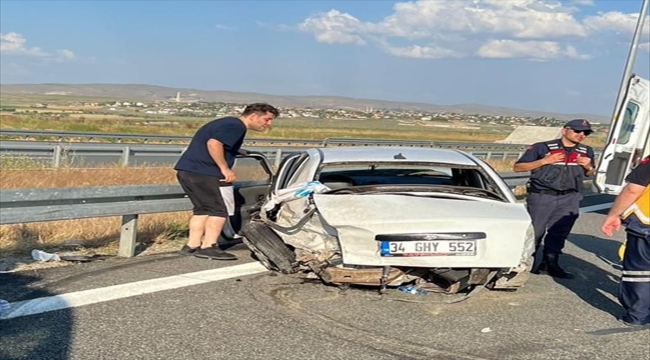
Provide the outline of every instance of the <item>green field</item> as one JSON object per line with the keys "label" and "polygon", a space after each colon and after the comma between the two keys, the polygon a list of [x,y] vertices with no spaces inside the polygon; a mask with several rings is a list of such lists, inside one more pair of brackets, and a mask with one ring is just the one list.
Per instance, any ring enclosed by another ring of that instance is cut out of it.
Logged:
{"label": "green field", "polygon": [[[119,111],[110,111],[105,107],[86,107],[79,105],[84,102],[131,101],[127,99],[95,98],[61,95],[32,95],[0,94],[0,124],[3,129],[68,131],[191,136],[200,126],[214,117],[208,117],[150,114],[138,109],[126,109]],[[272,127],[263,133],[249,132],[247,136],[251,138],[267,138],[323,140],[327,138],[355,138],[378,139],[477,142],[492,142],[506,138],[513,131],[513,127],[508,125],[478,124],[459,121],[420,121],[393,119],[379,119],[341,120],[313,118],[281,118],[275,120]],[[604,133],[588,137],[587,144],[600,147],[604,141]],[[47,104],[48,108],[36,107],[35,104]],[[477,129],[465,129],[461,127],[480,127]]]}

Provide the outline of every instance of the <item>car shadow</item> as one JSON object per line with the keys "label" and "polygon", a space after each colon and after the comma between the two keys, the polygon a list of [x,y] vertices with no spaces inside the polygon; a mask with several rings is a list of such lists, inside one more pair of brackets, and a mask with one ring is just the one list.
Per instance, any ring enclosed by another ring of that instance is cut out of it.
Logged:
{"label": "car shadow", "polygon": [[566,279],[552,278],[555,282],[575,293],[578,297],[591,306],[615,317],[621,316],[624,312],[617,299],[619,287],[620,267],[617,251],[621,243],[615,240],[599,238],[591,235],[573,234],[567,240],[583,249],[596,255],[603,264],[596,264],[568,253],[563,254],[560,259],[561,266],[574,274],[574,279]]}
{"label": "car shadow", "polygon": [[68,359],[70,355],[71,334],[74,322],[70,309],[59,310],[37,314],[23,316],[19,313],[28,307],[23,301],[46,297],[55,295],[48,291],[38,287],[34,284],[42,279],[25,272],[8,272],[0,274],[0,299],[7,301],[10,307],[0,312],[0,359]]}

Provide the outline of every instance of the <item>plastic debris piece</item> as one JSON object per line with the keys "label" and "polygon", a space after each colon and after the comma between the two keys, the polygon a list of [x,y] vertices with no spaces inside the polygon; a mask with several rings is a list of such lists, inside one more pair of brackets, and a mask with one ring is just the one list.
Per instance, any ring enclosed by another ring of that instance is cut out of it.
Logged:
{"label": "plastic debris piece", "polygon": [[483,333],[487,333],[493,331],[488,327],[484,328],[480,331]]}
{"label": "plastic debris piece", "polygon": [[36,249],[32,250],[31,255],[34,260],[38,260],[43,262],[52,261],[59,261],[61,260],[58,254],[49,253],[39,250]]}
{"label": "plastic debris piece", "polygon": [[313,193],[322,193],[331,189],[318,181],[311,181],[309,182],[300,183],[284,189],[279,190],[271,195],[271,199],[262,207],[266,211],[270,211],[278,204],[305,197]]}
{"label": "plastic debris piece", "polygon": [[423,296],[428,294],[427,290],[420,289],[413,285],[404,285],[398,287],[398,290],[405,293],[415,295],[415,294]]}

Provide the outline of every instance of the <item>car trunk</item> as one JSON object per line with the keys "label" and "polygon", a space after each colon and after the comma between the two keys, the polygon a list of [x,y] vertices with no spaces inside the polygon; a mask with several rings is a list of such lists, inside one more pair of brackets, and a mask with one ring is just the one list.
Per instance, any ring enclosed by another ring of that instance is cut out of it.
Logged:
{"label": "car trunk", "polygon": [[391,194],[371,194],[359,195],[337,194],[314,194],[314,201],[323,220],[337,231],[344,263],[349,265],[427,267],[507,268],[519,265],[530,220],[522,205],[469,197],[449,198]]}

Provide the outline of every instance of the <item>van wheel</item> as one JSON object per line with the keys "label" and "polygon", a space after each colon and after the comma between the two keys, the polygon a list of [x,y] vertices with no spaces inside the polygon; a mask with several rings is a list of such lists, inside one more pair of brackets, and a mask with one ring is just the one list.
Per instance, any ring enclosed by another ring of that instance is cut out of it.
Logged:
{"label": "van wheel", "polygon": [[282,240],[276,233],[263,223],[259,222],[251,222],[244,226],[241,232],[244,237],[243,241],[262,263],[266,267],[270,270],[279,271],[286,274],[297,272],[298,268],[295,254]]}

